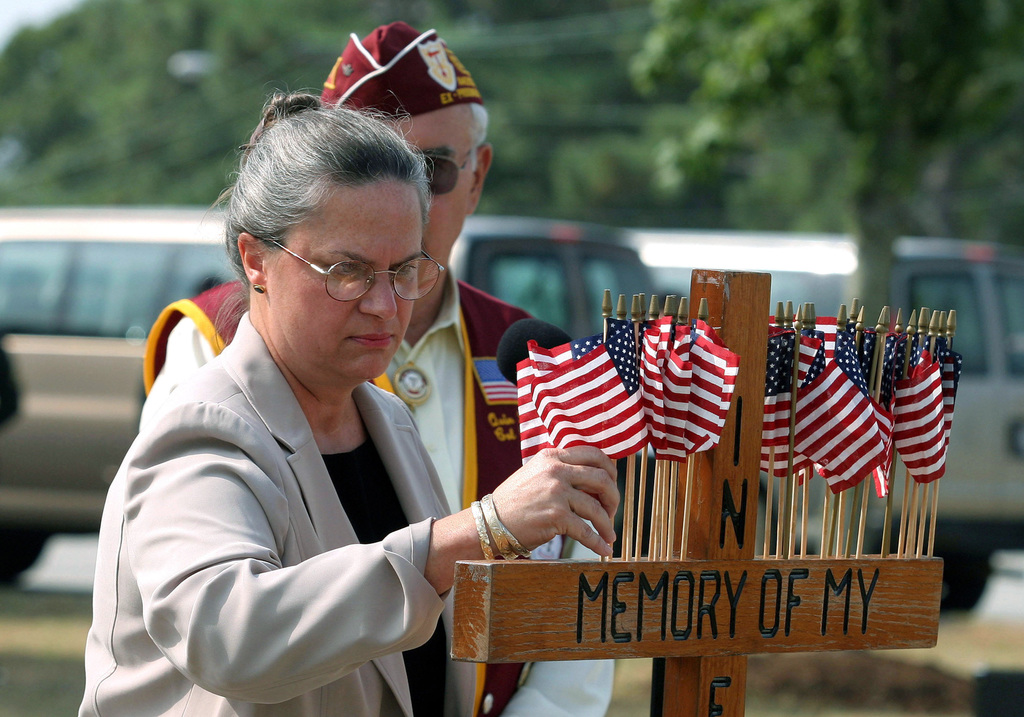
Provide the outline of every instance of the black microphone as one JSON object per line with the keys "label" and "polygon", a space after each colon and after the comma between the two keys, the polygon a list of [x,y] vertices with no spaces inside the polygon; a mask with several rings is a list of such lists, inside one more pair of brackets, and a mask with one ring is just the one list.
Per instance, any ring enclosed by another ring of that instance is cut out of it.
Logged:
{"label": "black microphone", "polygon": [[571,341],[571,337],[562,329],[550,323],[534,318],[525,318],[516,321],[507,328],[497,347],[497,365],[503,376],[513,384],[517,384],[517,363],[529,357],[528,341],[532,339],[542,348],[551,349]]}

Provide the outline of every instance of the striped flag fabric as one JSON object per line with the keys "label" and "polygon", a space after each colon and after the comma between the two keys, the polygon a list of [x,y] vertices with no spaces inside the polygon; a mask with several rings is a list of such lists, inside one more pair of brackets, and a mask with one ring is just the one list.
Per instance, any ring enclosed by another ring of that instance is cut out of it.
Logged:
{"label": "striped flag fabric", "polygon": [[[636,452],[647,443],[647,427],[643,409],[635,341],[631,321],[609,319],[607,340],[598,335],[570,342],[568,359],[561,350],[561,361],[549,370],[538,371],[533,378],[533,402],[553,446],[560,447],[591,445],[600,448],[613,460]],[[535,366],[552,352],[539,351],[536,358],[531,350],[531,358]]]}
{"label": "striped flag fabric", "polygon": [[[774,326],[769,328],[761,454],[761,470],[777,477],[785,477],[788,473],[788,442],[792,401],[792,382],[794,341],[795,333],[793,329]],[[803,335],[801,341],[798,381],[804,380],[813,360],[817,357],[820,341]],[[794,472],[812,465],[805,457],[794,455]]]}
{"label": "striped flag fabric", "polygon": [[834,494],[856,485],[884,459],[885,445],[878,423],[876,405],[868,395],[852,336],[842,331],[837,336],[834,359],[826,362],[822,345],[798,393],[795,443],[797,451],[815,462]]}
{"label": "striped flag fabric", "polygon": [[918,483],[926,483],[939,479],[944,473],[946,449],[946,439],[942,368],[938,362],[933,361],[929,352],[924,349],[916,366],[912,369],[908,378],[895,382],[893,440],[895,447],[911,475]]}
{"label": "striped flag fabric", "polygon": [[658,448],[656,457],[681,460],[692,452],[693,446],[687,442],[686,437],[693,372],[693,365],[680,351],[682,344],[677,344],[670,353],[666,361],[663,376],[664,393],[663,398],[666,433],[664,444]]}
{"label": "striped flag fabric", "polygon": [[953,417],[955,400],[963,365],[963,356],[949,348],[946,337],[938,337],[936,351],[936,359],[941,364],[942,370],[943,401],[944,407],[944,430],[946,443],[948,443]]}
{"label": "striped flag fabric", "polygon": [[640,366],[642,403],[648,426],[650,444],[657,450],[666,447],[667,433],[664,398],[665,387],[663,377],[667,359],[672,347],[673,329],[673,317],[667,316],[648,324],[643,332],[643,348]]}
{"label": "striped flag fabric", "polygon": [[692,375],[689,388],[688,414],[683,439],[687,445],[692,445],[691,453],[709,450],[718,444],[731,401],[739,368],[740,357],[728,349],[711,326],[699,319],[691,326],[677,326],[677,342],[683,346],[680,354],[684,356],[688,342],[689,361],[692,366]]}

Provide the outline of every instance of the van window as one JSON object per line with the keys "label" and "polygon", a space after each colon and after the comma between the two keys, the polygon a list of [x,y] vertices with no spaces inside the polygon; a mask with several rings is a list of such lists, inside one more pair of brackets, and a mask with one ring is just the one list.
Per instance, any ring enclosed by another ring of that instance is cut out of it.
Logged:
{"label": "van window", "polygon": [[234,278],[229,266],[224,247],[219,243],[209,245],[187,245],[178,247],[176,252],[175,271],[171,274],[167,292],[167,299],[163,304],[169,303],[180,298],[188,298],[198,295],[204,291]]}
{"label": "van window", "polygon": [[145,336],[152,323],[160,290],[168,264],[169,245],[103,242],[94,244],[83,244],[76,257],[69,286],[67,318],[61,333],[84,336],[125,337],[131,330],[135,336]]}
{"label": "van window", "polygon": [[564,264],[556,255],[539,253],[525,254],[503,254],[494,256],[489,264],[489,285],[493,294],[502,300],[525,310],[535,317],[564,328],[570,324],[571,303],[567,295]]}
{"label": "van window", "polygon": [[645,293],[651,291],[647,275],[642,265],[634,261],[630,261],[628,256],[618,256],[610,255],[586,256],[583,261],[584,301],[586,315],[593,318],[593,322],[599,326],[602,309],[603,294],[605,289],[611,290],[614,312],[619,293],[627,296],[627,311],[630,307],[629,301],[633,294]]}
{"label": "van window", "polygon": [[996,283],[1001,309],[1001,317],[1005,328],[1007,356],[1007,371],[1014,375],[1024,375],[1024,276],[1016,275],[1000,275]]}
{"label": "van window", "polygon": [[0,244],[0,327],[4,332],[21,333],[55,333],[59,324],[63,293],[72,258],[72,245],[68,242],[24,242],[12,241]]}
{"label": "van window", "polygon": [[907,312],[924,307],[939,310],[957,309],[957,331],[953,341],[953,348],[964,356],[963,372],[968,373],[982,373],[988,371],[988,356],[984,334],[979,295],[972,275],[961,272],[957,273],[911,275],[909,282],[912,307],[904,307],[904,322],[909,318]]}
{"label": "van window", "polygon": [[161,309],[176,299],[189,297],[231,278],[222,246],[143,242],[11,241],[0,243],[0,330],[10,333],[20,333],[144,339]]}

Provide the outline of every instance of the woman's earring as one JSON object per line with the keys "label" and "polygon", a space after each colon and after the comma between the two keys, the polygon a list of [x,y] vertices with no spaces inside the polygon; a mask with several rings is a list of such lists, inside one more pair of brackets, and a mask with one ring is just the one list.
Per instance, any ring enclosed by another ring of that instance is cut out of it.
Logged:
{"label": "woman's earring", "polygon": [[261,294],[265,294],[266,288],[262,285],[260,285],[256,284],[258,285],[253,285],[253,289],[256,293]]}

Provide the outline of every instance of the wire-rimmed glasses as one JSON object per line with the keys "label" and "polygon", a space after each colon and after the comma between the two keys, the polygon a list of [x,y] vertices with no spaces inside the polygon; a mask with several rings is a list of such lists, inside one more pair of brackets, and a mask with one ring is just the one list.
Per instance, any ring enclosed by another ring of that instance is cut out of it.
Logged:
{"label": "wire-rimmed glasses", "polygon": [[426,252],[421,250],[423,256],[405,262],[396,269],[374,270],[370,265],[358,260],[344,260],[325,268],[317,265],[297,254],[276,240],[268,240],[272,243],[309,266],[324,277],[326,293],[333,299],[342,302],[353,301],[364,295],[372,286],[378,274],[389,274],[394,292],[399,297],[406,300],[413,300],[423,297],[432,290],[444,268]]}

